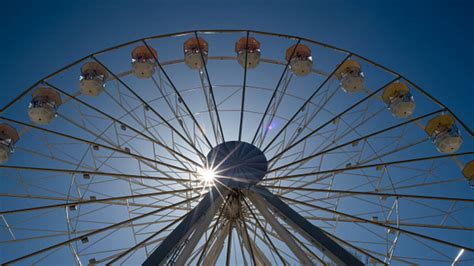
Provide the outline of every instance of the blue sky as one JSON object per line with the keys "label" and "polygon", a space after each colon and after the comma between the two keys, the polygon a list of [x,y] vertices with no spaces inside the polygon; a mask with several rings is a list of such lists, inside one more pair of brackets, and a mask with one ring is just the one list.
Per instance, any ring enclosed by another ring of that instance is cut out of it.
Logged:
{"label": "blue sky", "polygon": [[137,38],[194,29],[216,28],[246,28],[304,36],[353,51],[393,69],[420,85],[446,104],[469,125],[473,125],[474,119],[471,115],[471,96],[474,86],[471,79],[474,73],[474,55],[468,51],[473,48],[473,30],[474,18],[468,14],[473,2],[467,1],[411,1],[343,1],[203,1],[198,2],[172,1],[57,1],[8,1],[3,4],[0,18],[2,25],[0,32],[3,37],[0,52],[4,63],[0,65],[2,90],[1,105],[39,79],[78,58],[104,48]]}

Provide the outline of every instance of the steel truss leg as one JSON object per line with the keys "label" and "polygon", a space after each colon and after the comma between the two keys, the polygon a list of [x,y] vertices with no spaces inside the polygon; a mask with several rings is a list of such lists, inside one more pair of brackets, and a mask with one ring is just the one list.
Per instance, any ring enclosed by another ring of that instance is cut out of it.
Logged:
{"label": "steel truss leg", "polygon": [[285,203],[278,197],[265,188],[260,186],[255,186],[245,193],[250,197],[256,198],[260,196],[273,210],[279,216],[317,247],[321,252],[327,256],[338,265],[365,265],[352,254],[342,247],[336,242],[330,238],[320,229],[309,222]]}
{"label": "steel truss leg", "polygon": [[224,245],[225,238],[228,236],[228,232],[230,228],[231,224],[227,223],[219,232],[218,236],[217,236],[215,241],[205,258],[202,265],[208,266],[212,265],[216,265],[216,262],[223,249]]}
{"label": "steel truss leg", "polygon": [[247,234],[242,231],[246,230],[240,226],[239,223],[235,223],[237,224],[237,228],[244,241],[243,241],[245,249],[246,249],[249,254],[253,253],[255,257],[256,262],[256,266],[267,265],[271,265],[271,263],[260,248],[258,246]]}
{"label": "steel truss leg", "polygon": [[215,203],[213,207],[213,210],[209,210],[201,220],[195,225],[195,229],[193,234],[189,240],[190,241],[187,241],[185,246],[182,251],[179,255],[179,257],[176,262],[176,265],[185,265],[185,262],[189,259],[191,254],[198,242],[201,238],[206,230],[208,229],[211,222],[218,208]]}
{"label": "steel truss leg", "polygon": [[[146,266],[159,265],[163,265],[180,246],[185,245],[179,257],[180,262],[184,258],[189,258],[189,256],[181,256],[185,251],[189,255],[192,251],[204,232],[206,230],[223,201],[223,197],[226,197],[227,191],[218,192],[216,188],[213,188],[189,214],[166,238],[152,254],[146,259],[142,265]],[[194,232],[193,236],[189,240],[188,237]]]}
{"label": "steel truss leg", "polygon": [[296,256],[298,258],[302,265],[313,265],[313,262],[312,262],[286,229],[285,229],[269,211],[263,198],[259,195],[255,193],[246,193],[246,195],[252,202],[261,214],[266,220],[285,243]]}
{"label": "steel truss leg", "polygon": [[[364,265],[357,258],[329,237],[320,229],[309,222],[285,203],[277,196],[273,194],[265,188],[260,186],[255,186],[243,192],[250,199],[259,211],[281,238],[298,258],[303,265],[312,265],[312,262],[294,240],[289,233],[268,210],[270,208],[282,219],[312,243],[325,255],[338,265]],[[143,266],[162,265],[168,262],[173,263],[170,259],[174,252],[177,258],[176,265],[183,265],[187,260],[204,233],[207,229],[229,191],[218,192],[214,187],[189,214],[168,236],[152,254],[143,262]],[[222,250],[223,244],[220,238],[225,238],[227,230],[221,230],[221,231],[204,261],[205,263],[214,262]],[[233,225],[227,224],[226,228]],[[248,243],[248,239],[243,243]]]}

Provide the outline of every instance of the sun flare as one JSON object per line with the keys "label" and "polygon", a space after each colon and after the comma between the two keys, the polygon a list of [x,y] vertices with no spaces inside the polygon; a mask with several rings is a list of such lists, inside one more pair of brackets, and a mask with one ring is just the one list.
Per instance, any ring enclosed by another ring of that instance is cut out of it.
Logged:
{"label": "sun flare", "polygon": [[214,181],[216,173],[212,169],[208,169],[202,168],[203,169],[199,169],[198,174],[199,172],[199,177],[201,178],[202,182],[207,183],[205,184],[211,183]]}

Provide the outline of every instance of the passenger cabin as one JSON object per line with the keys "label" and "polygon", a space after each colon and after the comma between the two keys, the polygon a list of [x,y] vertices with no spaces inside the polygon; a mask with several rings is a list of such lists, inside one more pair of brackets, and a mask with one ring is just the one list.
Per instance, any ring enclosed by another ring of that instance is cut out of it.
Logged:
{"label": "passenger cabin", "polygon": [[300,77],[308,75],[311,71],[313,64],[311,52],[310,48],[303,44],[295,44],[287,49],[285,57],[287,61],[291,70],[295,75]]}
{"label": "passenger cabin", "polygon": [[107,71],[97,62],[86,62],[81,68],[80,84],[80,88],[81,94],[92,96],[98,96],[102,92],[109,75]]}
{"label": "passenger cabin", "polygon": [[429,121],[425,128],[425,132],[429,135],[433,143],[439,152],[444,153],[451,153],[456,152],[460,148],[463,141],[460,134],[460,130],[456,126],[454,118],[449,114],[445,114],[434,118]]}
{"label": "passenger cabin", "polygon": [[185,41],[183,47],[184,55],[185,59],[185,63],[189,68],[194,69],[202,69],[207,61],[208,57],[208,51],[209,47],[207,41],[200,37],[196,38],[192,37]]}
{"label": "passenger cabin", "polygon": [[335,73],[336,78],[340,81],[340,85],[343,90],[348,93],[353,93],[361,91],[363,89],[364,81],[364,76],[361,70],[360,64],[358,62],[349,59],[344,62],[340,65]]}
{"label": "passenger cabin", "polygon": [[413,97],[410,92],[410,90],[406,84],[402,83],[392,83],[385,88],[383,93],[382,98],[387,107],[394,116],[398,118],[405,118],[411,116],[414,112],[416,105]]}
{"label": "passenger cabin", "polygon": [[474,160],[473,160],[469,162],[464,166],[464,167],[462,171],[463,174],[466,179],[469,183],[472,189],[473,187],[474,189]]}
{"label": "passenger cabin", "polygon": [[256,68],[260,61],[261,56],[260,43],[253,37],[248,37],[250,38],[243,37],[236,42],[235,47],[235,51],[237,54],[237,58],[240,65],[245,69],[245,63],[247,60],[247,69],[251,69]]}
{"label": "passenger cabin", "polygon": [[28,115],[31,121],[36,124],[43,125],[47,125],[56,117],[58,108],[62,104],[61,98],[58,92],[51,88],[47,87],[40,87],[32,93],[32,99],[29,105],[28,110]]}
{"label": "passenger cabin", "polygon": [[0,124],[0,163],[3,163],[8,161],[13,150],[15,143],[17,143],[20,137],[15,128],[12,127],[7,124],[3,123],[4,124]]}
{"label": "passenger cabin", "polygon": [[150,48],[144,45],[143,46],[139,46],[134,49],[131,54],[133,71],[134,75],[138,78],[143,79],[151,78],[155,71],[156,61],[158,57],[156,50],[150,47]]}

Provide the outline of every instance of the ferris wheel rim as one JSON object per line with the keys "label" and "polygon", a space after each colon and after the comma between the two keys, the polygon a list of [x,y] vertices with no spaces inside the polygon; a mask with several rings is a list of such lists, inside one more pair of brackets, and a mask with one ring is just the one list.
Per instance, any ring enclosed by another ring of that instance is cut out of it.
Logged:
{"label": "ferris wheel rim", "polygon": [[[160,38],[173,37],[188,34],[195,34],[197,37],[197,33],[213,33],[242,32],[262,34],[267,34],[271,36],[282,37],[293,39],[304,40],[310,42],[317,43],[318,45],[322,45],[321,43],[310,40],[289,35],[279,34],[248,30],[201,30],[197,31],[192,31],[161,35],[144,38],[122,44],[109,48],[100,51],[85,57],[72,63],[61,69],[47,76],[36,83],[18,96],[20,98],[28,93],[32,89],[38,85],[46,82],[46,80],[67,69],[72,66],[77,64],[89,58],[93,58],[97,55],[135,43],[142,41],[146,44],[145,41]],[[419,88],[407,79],[393,71],[386,69],[388,71],[396,75],[398,79],[402,79],[410,84],[422,93],[439,105],[440,105],[444,108],[438,112],[445,111],[451,114],[464,128],[472,137],[472,133],[469,128],[450,111],[447,107],[420,88]],[[380,68],[386,68],[356,54],[340,49],[325,45],[329,48],[336,49],[346,53],[348,57],[352,56],[356,56]],[[469,154],[473,154],[468,152],[469,153],[463,153],[438,156],[441,158]],[[8,109],[15,101],[13,101],[6,105],[0,112],[1,113]],[[377,166],[374,164],[366,167],[370,167]],[[242,112],[249,111],[242,108]],[[388,162],[384,162],[379,165],[386,164]],[[342,169],[336,169],[331,171],[337,171]],[[271,142],[265,149],[265,150],[270,146]],[[184,114],[184,116],[188,116],[188,114]],[[215,100],[213,104],[216,104]],[[395,194],[391,195],[395,197]],[[216,105],[216,110],[218,109]],[[266,181],[265,179],[261,181]],[[355,168],[356,166],[351,167]]]}
{"label": "ferris wheel rim", "polygon": [[279,33],[246,29],[200,29],[198,30],[192,30],[156,35],[145,37],[115,45],[92,53],[74,61],[55,71],[45,76],[31,85],[9,102],[4,105],[0,110],[0,114],[5,111],[18,100],[46,80],[79,63],[100,54],[132,44],[145,41],[170,37],[176,37],[189,34],[205,33],[209,33],[213,34],[218,33],[253,33],[272,36],[304,41],[335,50],[358,57],[363,60],[390,73],[397,76],[412,85],[416,89],[436,103],[441,106],[456,119],[472,138],[474,133],[467,124],[462,121],[451,109],[436,98],[406,77],[396,71],[363,56],[357,53],[322,42],[307,38],[298,36]]}

